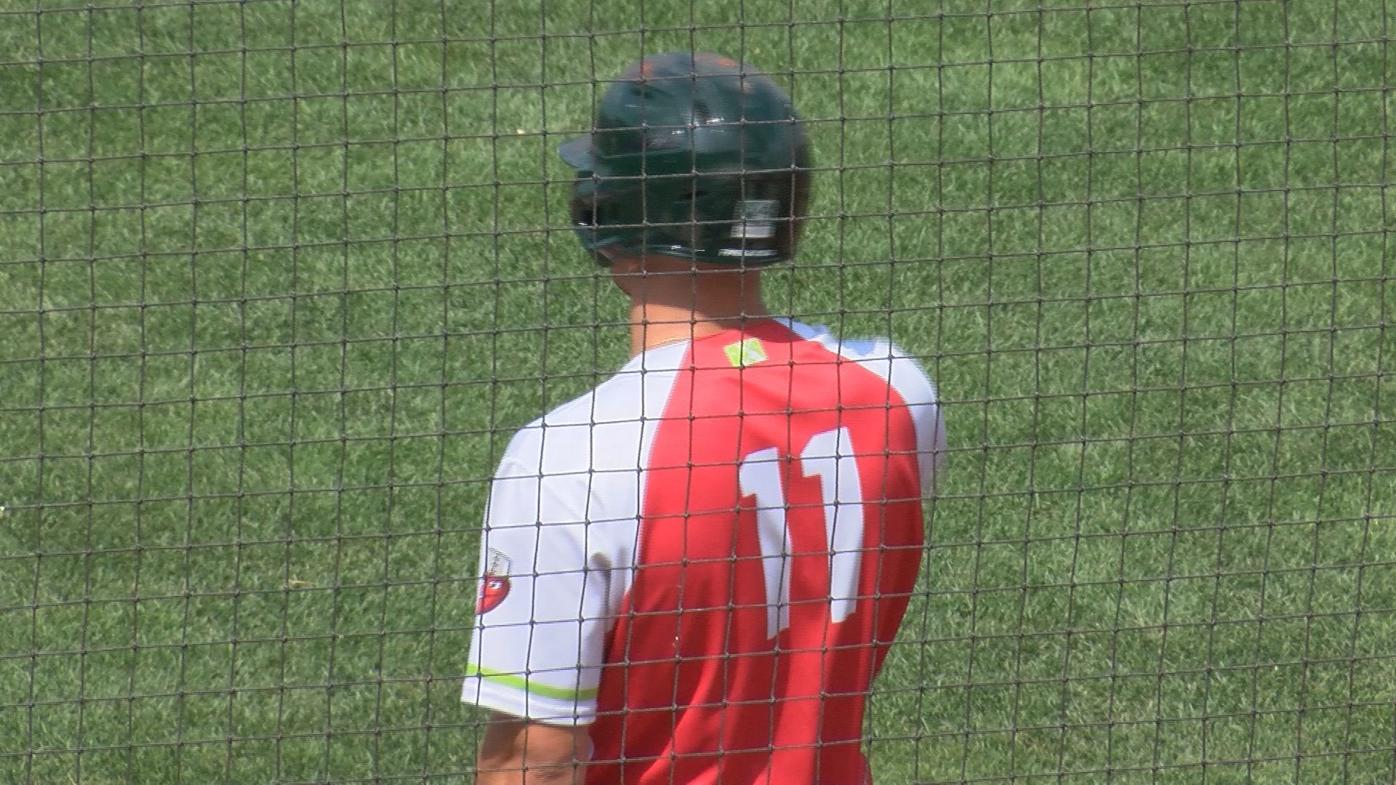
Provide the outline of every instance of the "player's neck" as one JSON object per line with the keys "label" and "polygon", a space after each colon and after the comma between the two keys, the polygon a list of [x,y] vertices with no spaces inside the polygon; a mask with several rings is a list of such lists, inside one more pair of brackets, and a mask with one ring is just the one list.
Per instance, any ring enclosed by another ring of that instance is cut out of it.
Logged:
{"label": "player's neck", "polygon": [[770,317],[762,296],[761,270],[736,268],[726,265],[650,254],[643,256],[618,256],[611,259],[610,269],[614,283],[630,298],[631,356],[664,344],[701,338]]}
{"label": "player's neck", "polygon": [[694,286],[693,282],[673,280],[657,286],[649,286],[631,296],[630,318],[631,356],[664,344],[698,339],[771,317],[761,297],[759,278],[753,277],[736,286]]}

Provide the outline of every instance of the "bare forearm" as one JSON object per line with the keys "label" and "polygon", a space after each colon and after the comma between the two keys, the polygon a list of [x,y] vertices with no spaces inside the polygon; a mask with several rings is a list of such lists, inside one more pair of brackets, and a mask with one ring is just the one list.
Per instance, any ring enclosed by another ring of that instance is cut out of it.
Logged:
{"label": "bare forearm", "polygon": [[478,754],[475,785],[582,785],[584,778],[584,765],[590,745],[583,728],[560,728],[531,723],[497,713],[492,716]]}
{"label": "bare forearm", "polygon": [[500,764],[490,764],[482,761],[477,771],[475,785],[580,785],[584,782],[583,769],[580,764],[570,762],[547,765],[531,764],[521,760]]}

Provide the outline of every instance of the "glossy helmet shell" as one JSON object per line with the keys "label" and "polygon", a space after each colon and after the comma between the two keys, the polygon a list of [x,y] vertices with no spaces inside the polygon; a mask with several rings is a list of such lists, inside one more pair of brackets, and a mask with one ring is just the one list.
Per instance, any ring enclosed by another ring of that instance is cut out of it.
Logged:
{"label": "glossy helmet shell", "polygon": [[725,56],[684,52],[652,55],[630,68],[604,92],[597,108],[593,133],[563,143],[559,151],[563,159],[577,170],[571,194],[571,218],[581,244],[605,265],[609,255],[641,256],[648,253],[742,266],[765,265],[793,258],[809,201],[811,156],[805,131],[788,95],[769,77]]}

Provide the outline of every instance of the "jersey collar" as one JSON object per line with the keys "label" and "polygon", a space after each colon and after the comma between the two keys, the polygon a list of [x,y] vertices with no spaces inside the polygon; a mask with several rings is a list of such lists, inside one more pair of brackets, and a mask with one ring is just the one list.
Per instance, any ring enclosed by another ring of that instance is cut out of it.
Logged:
{"label": "jersey collar", "polygon": [[669,371],[679,369],[692,343],[690,340],[681,340],[652,348],[633,357],[619,370],[622,372]]}

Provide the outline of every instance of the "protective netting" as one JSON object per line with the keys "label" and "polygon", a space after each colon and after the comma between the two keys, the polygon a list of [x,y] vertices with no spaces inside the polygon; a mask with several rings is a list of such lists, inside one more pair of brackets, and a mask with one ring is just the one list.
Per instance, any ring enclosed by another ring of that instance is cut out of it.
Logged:
{"label": "protective netting", "polygon": [[626,359],[622,300],[577,249],[564,204],[570,173],[553,154],[558,141],[587,127],[595,96],[622,67],[645,53],[694,49],[727,52],[776,76],[806,116],[816,152],[815,200],[799,263],[773,274],[774,307],[848,335],[889,335],[923,359],[942,392],[951,452],[930,523],[922,582],[870,705],[868,753],[879,783],[1380,783],[1396,777],[1396,441],[1390,188],[1391,12],[1384,0],[1259,0],[1127,3],[855,0],[320,0],[132,3],[0,2],[0,612],[0,781],[28,783],[467,782],[483,716],[457,703],[471,621],[480,517],[488,476],[512,430],[606,377]]}

